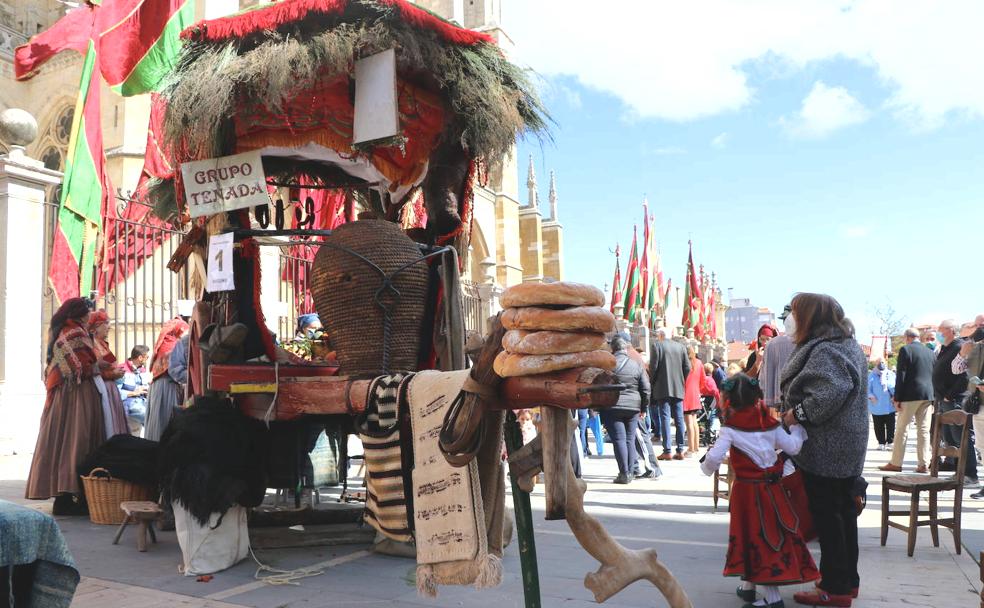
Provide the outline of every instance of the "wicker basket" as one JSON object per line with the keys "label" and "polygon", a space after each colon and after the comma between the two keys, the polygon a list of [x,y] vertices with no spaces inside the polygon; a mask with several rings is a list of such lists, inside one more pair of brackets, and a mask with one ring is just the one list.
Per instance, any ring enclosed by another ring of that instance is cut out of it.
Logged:
{"label": "wicker basket", "polygon": [[[113,478],[105,468],[96,468],[91,471],[89,476],[81,476],[90,516],[90,521],[95,524],[110,525],[117,525],[122,523],[125,517],[124,512],[119,508],[122,501],[144,501],[156,499],[153,485],[140,484]],[[96,475],[101,472],[105,475]]]}
{"label": "wicker basket", "polygon": [[[317,311],[328,332],[340,364],[340,372],[348,376],[369,377],[385,372],[415,371],[418,366],[421,327],[426,303],[428,270],[417,245],[394,223],[382,220],[361,220],[339,226],[326,240],[327,245],[321,247],[314,260],[311,273],[311,290]],[[389,313],[389,337],[384,340],[384,328],[387,309]],[[389,348],[388,365],[384,365],[384,348]],[[391,277],[392,289],[385,287],[385,277]]]}

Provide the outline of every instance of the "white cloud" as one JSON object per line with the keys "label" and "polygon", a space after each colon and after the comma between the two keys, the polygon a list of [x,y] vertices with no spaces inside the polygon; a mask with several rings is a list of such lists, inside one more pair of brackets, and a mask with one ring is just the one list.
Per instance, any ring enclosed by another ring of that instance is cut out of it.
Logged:
{"label": "white cloud", "polygon": [[726,146],[729,139],[729,136],[727,132],[722,132],[711,140],[710,144],[713,148],[718,149],[724,149]]}
{"label": "white cloud", "polygon": [[870,235],[870,230],[867,226],[853,225],[847,225],[840,228],[841,235],[846,238],[864,238]]}
{"label": "white cloud", "polygon": [[641,151],[643,156],[666,156],[681,155],[686,153],[686,149],[678,146],[669,145],[663,146],[657,146],[643,145]]}
{"label": "white cloud", "polygon": [[794,116],[781,118],[780,123],[793,136],[808,139],[817,139],[822,138],[839,129],[864,122],[869,118],[870,112],[843,87],[831,87],[818,80],[802,103],[800,110]]}
{"label": "white cloud", "polygon": [[514,56],[545,75],[571,75],[587,86],[613,94],[627,105],[630,112],[641,117],[685,121],[736,110],[755,100],[756,92],[749,82],[749,65],[758,63],[772,73],[793,74],[810,64],[839,58],[871,68],[889,92],[885,107],[906,121],[920,127],[938,127],[949,114],[984,116],[984,39],[978,28],[984,20],[984,2],[973,0],[926,2],[922,0],[758,0],[750,3],[731,0],[695,0],[687,2],[654,2],[650,0],[628,0],[605,6],[586,0],[511,0],[503,4],[503,25],[516,44]]}

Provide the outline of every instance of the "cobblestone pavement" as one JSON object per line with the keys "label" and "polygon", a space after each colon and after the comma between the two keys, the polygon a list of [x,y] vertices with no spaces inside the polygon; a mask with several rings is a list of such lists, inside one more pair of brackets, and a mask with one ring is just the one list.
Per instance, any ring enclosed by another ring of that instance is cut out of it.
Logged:
{"label": "cobblestone pavement", "polygon": [[[273,567],[290,569],[314,565],[324,573],[288,586],[269,586],[254,580],[255,564],[250,559],[202,584],[177,572],[180,552],[173,533],[160,533],[160,543],[141,555],[126,536],[118,547],[111,545],[114,527],[92,525],[84,518],[58,518],[84,578],[73,606],[80,608],[153,607],[157,606],[291,608],[405,606],[476,607],[523,607],[519,559],[515,543],[508,548],[504,562],[505,580],[499,589],[479,591],[469,588],[442,588],[436,601],[418,597],[413,581],[414,565],[410,560],[371,554],[365,545],[260,551],[258,557]],[[586,460],[586,508],[603,522],[609,531],[628,548],[656,547],[662,559],[683,584],[697,608],[740,606],[734,592],[735,581],[721,576],[727,537],[728,515],[724,507],[715,513],[711,505],[711,480],[699,473],[697,459],[664,463],[664,477],[657,481],[639,480],[626,487],[613,485],[615,462],[610,456]],[[904,533],[891,529],[887,547],[879,546],[880,472],[875,467],[887,461],[888,453],[871,450],[866,474],[870,482],[868,507],[860,520],[862,594],[853,606],[867,608],[908,605],[942,608],[975,607],[980,586],[978,566],[966,550],[957,556],[949,531],[941,530],[941,547],[933,548],[928,529],[921,529],[914,559],[906,556]],[[598,566],[576,543],[564,522],[542,520],[543,500],[539,487],[533,498],[543,606],[577,608],[596,604],[583,585],[583,576]],[[0,497],[50,510],[50,503],[29,503],[21,499],[28,457],[0,457]],[[605,605],[629,608],[667,605],[654,587],[640,581],[609,600]],[[984,532],[984,505],[972,500],[964,506],[965,530]],[[793,587],[782,590],[788,606],[792,606]],[[951,509],[952,501],[941,501],[944,511]]]}

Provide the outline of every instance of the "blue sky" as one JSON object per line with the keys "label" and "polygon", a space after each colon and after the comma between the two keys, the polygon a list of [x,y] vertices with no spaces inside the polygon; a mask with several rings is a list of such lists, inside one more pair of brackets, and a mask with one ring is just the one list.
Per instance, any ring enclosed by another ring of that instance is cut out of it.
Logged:
{"label": "blue sky", "polygon": [[[936,322],[952,315],[966,321],[984,310],[984,281],[977,260],[984,224],[984,44],[967,22],[982,23],[984,3],[949,3],[947,12],[904,2],[761,2],[624,3],[622,14],[599,14],[597,3],[506,0],[502,23],[516,45],[512,56],[539,72],[545,99],[557,124],[553,143],[524,142],[519,148],[522,183],[528,156],[532,153],[544,201],[549,170],[557,173],[561,220],[565,228],[567,278],[601,285],[611,281],[616,240],[627,253],[634,223],[641,222],[643,194],[649,197],[665,269],[679,286],[684,278],[688,237],[694,240],[695,261],[718,273],[720,286],[763,306],[780,309],[796,291],[823,291],[840,299],[864,337],[874,331],[872,309],[889,301],[900,314],[915,322]],[[539,27],[548,17],[557,23],[554,28]]]}

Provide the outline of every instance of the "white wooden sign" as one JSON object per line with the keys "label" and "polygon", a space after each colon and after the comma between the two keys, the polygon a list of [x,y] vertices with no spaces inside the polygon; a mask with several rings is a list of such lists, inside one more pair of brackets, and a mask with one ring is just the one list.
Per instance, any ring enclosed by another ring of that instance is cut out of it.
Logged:
{"label": "white wooden sign", "polygon": [[263,171],[260,153],[255,151],[235,155],[185,163],[181,165],[185,196],[191,218],[260,205],[269,204],[269,198],[265,176]]}
{"label": "white wooden sign", "polygon": [[392,49],[355,61],[355,91],[353,143],[358,144],[395,137],[400,134],[398,112],[396,62],[395,50]]}
{"label": "white wooden sign", "polygon": [[233,233],[229,232],[210,237],[208,247],[207,280],[206,289],[211,293],[222,291],[230,291],[235,289],[233,269]]}

